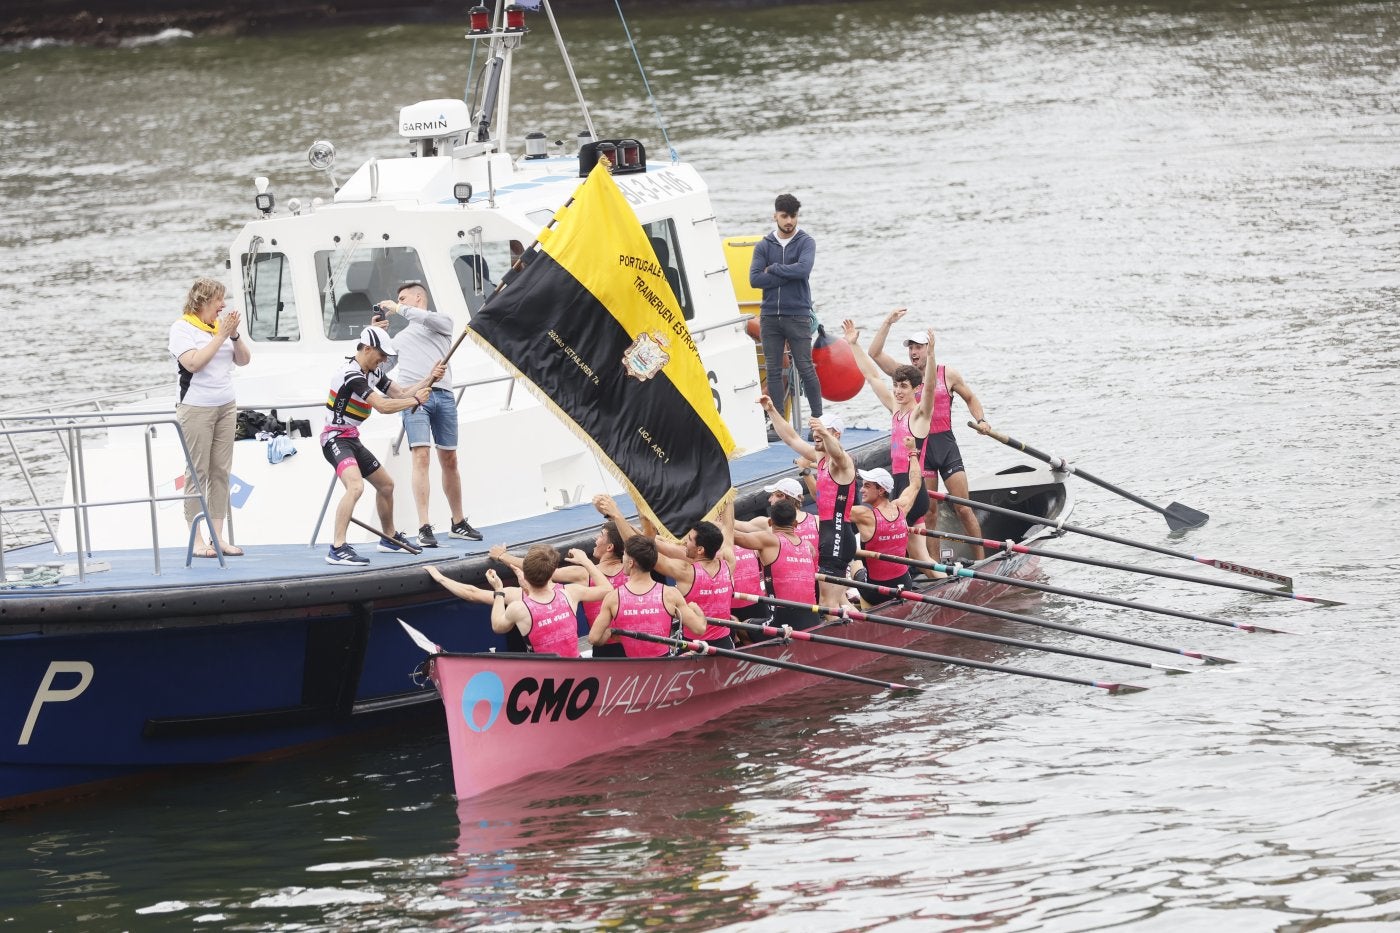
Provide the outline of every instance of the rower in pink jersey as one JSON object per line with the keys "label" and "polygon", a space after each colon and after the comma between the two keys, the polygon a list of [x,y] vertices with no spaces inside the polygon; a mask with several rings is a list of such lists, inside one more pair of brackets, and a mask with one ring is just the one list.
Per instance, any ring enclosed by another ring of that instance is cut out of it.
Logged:
{"label": "rower in pink jersey", "polygon": [[604,579],[587,555],[577,549],[570,549],[567,559],[590,574],[594,585],[580,583],[558,584],[551,579],[560,562],[554,548],[542,544],[533,546],[521,561],[521,588],[506,588],[495,570],[488,570],[486,575],[490,591],[453,580],[434,566],[429,566],[426,571],[445,588],[465,600],[491,604],[491,623],[493,631],[509,638],[512,634],[524,639],[530,650],[570,657],[579,656],[576,613],[579,602],[586,599],[601,599],[608,591]]}
{"label": "rower in pink jersey", "polygon": [[[635,534],[625,542],[623,562],[629,576],[622,586],[608,593],[604,599],[598,616],[589,633],[589,640],[595,646],[604,644],[614,635],[613,627],[665,637],[697,637],[705,631],[705,622],[694,606],[687,603],[675,587],[655,581],[650,574],[656,565],[657,552],[652,540]],[[658,657],[672,652],[668,645],[618,635],[628,657]],[[677,620],[682,631],[674,631]]]}
{"label": "rower in pink jersey", "polygon": [[[621,562],[623,539],[616,525],[610,520],[605,520],[595,538],[592,556],[600,571],[613,589],[620,586],[627,577]],[[580,566],[562,566],[552,575],[555,583],[591,583],[588,571]],[[494,545],[489,551],[491,557],[513,568],[519,575],[521,559],[509,553],[503,545]],[[598,600],[582,602],[586,633],[596,619],[600,605],[601,595]],[[593,650],[594,657],[625,656],[620,642],[614,641]]]}
{"label": "rower in pink jersey", "polygon": [[[910,419],[917,405],[923,384],[922,368],[907,364],[896,365],[890,374],[890,383],[887,387],[881,367],[859,345],[859,329],[848,319],[843,324],[843,336],[850,346],[858,366],[868,384],[882,403],[891,413],[891,461],[889,469],[895,483],[893,497],[897,499],[911,482],[919,488],[916,499],[907,511],[906,521],[911,527],[923,521],[929,510],[930,499],[924,486],[921,473],[911,480],[908,470],[911,452],[904,439],[911,436]],[[927,544],[922,535],[914,534],[909,541],[909,555],[920,560],[929,560]],[[921,446],[911,453],[922,462],[924,451]]]}
{"label": "rower in pink jersey", "polygon": [[[842,447],[839,438],[844,426],[839,415],[831,414],[825,423],[815,418],[809,420],[812,441],[808,444],[781,415],[767,396],[761,396],[758,402],[768,413],[774,429],[782,440],[802,459],[817,462],[818,567],[821,572],[835,576],[847,577],[855,549],[855,537],[850,525],[850,511],[855,505],[856,466],[851,457]],[[821,605],[831,608],[847,606],[844,588],[839,585],[822,582],[818,588]]]}
{"label": "rower in pink jersey", "polygon": [[[920,465],[916,457],[908,457],[906,461],[906,468],[912,480],[896,500],[888,498],[896,486],[892,476],[882,468],[859,471],[863,504],[854,509],[852,517],[859,533],[864,550],[899,557],[907,556],[907,547],[910,542],[909,526],[905,520],[909,509],[922,485],[919,481]],[[908,566],[863,555],[867,577],[870,582],[890,586],[907,586],[913,583]],[[914,446],[912,437],[905,442],[910,449]]]}
{"label": "rower in pink jersey", "polygon": [[734,618],[745,621],[757,621],[766,620],[771,614],[771,607],[756,600],[740,598],[739,593],[759,595],[768,595],[764,587],[763,568],[756,550],[736,545],[733,590],[731,601],[731,614]]}
{"label": "rower in pink jersey", "polygon": [[[986,434],[991,431],[980,401],[956,370],[936,363],[934,331],[930,328],[925,335],[924,377],[925,389],[910,417],[909,428],[915,438],[925,442],[923,467],[926,488],[936,492],[940,474],[951,495],[968,498],[967,475],[952,428],[951,414],[953,394],[959,394],[976,420],[979,433]],[[967,535],[981,538],[980,524],[972,507],[960,505],[953,507]],[[985,555],[981,544],[972,546],[973,556],[979,560]],[[936,524],[936,509],[930,511],[929,526]]]}
{"label": "rower in pink jersey", "polygon": [[[763,530],[735,532],[736,544],[756,550],[762,565],[766,584],[771,595],[776,598],[798,602],[806,606],[814,605],[817,593],[815,577],[817,566],[816,555],[795,531],[796,511],[791,501],[785,498],[769,506],[769,526]],[[773,624],[790,626],[796,629],[811,627],[821,620],[813,611],[785,607],[773,607]]]}
{"label": "rower in pink jersey", "polygon": [[[649,535],[658,550],[656,566],[658,572],[672,579],[686,600],[696,605],[705,619],[729,619],[731,614],[730,603],[734,589],[733,507],[731,503],[721,508],[717,524],[709,521],[698,522],[680,543],[658,541],[648,526]],[[613,523],[627,540],[638,533],[609,496],[601,495],[594,498],[594,506]],[[700,638],[718,647],[731,649],[734,644],[730,629],[716,622],[707,622],[707,628]]]}
{"label": "rower in pink jersey", "polygon": [[[799,517],[794,530],[808,542],[815,554],[819,546],[819,523],[815,515],[803,509],[805,494],[802,484],[796,479],[788,477],[779,480],[775,483],[764,487],[764,491],[769,493],[768,503],[770,507],[776,502],[785,498],[793,503]],[[766,530],[768,526],[768,517],[760,515],[746,521],[734,523],[736,528],[746,531]]]}

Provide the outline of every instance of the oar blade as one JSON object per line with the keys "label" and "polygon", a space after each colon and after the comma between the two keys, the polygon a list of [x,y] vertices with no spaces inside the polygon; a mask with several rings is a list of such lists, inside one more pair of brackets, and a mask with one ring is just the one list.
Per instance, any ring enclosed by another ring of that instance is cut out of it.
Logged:
{"label": "oar blade", "polygon": [[1094,685],[1106,690],[1112,695],[1123,695],[1147,691],[1147,687],[1129,684],[1119,683],[1110,683],[1098,682]]}
{"label": "oar blade", "polygon": [[1210,519],[1208,514],[1184,505],[1178,502],[1172,502],[1163,510],[1163,514],[1169,526],[1172,531],[1186,530],[1201,527]]}

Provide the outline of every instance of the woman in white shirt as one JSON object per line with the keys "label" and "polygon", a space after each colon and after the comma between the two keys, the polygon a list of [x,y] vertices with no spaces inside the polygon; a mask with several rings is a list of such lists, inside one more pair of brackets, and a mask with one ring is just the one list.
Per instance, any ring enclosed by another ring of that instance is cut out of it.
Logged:
{"label": "woman in white shirt", "polygon": [[[179,380],[176,413],[209,509],[208,526],[225,555],[241,556],[242,550],[228,542],[224,525],[229,509],[229,480],[237,419],[233,380],[233,367],[245,365],[252,359],[248,343],[239,338],[240,315],[235,309],[220,318],[225,306],[225,287],[211,278],[197,278],[188,294],[182,317],[171,325],[168,349],[177,362]],[[195,557],[215,557],[215,550],[198,528],[195,533]],[[185,498],[185,520],[192,522],[201,509],[197,498]],[[196,478],[187,467],[185,492],[193,491]]]}

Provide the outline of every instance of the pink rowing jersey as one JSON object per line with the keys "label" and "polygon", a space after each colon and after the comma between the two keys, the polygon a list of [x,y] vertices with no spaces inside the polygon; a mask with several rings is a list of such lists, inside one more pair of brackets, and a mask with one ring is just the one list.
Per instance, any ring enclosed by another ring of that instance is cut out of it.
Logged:
{"label": "pink rowing jersey", "polygon": [[[601,601],[595,602],[583,602],[583,608],[585,617],[590,627],[596,619],[601,608]],[[611,575],[606,575],[609,583],[614,589],[621,587],[627,579],[627,573],[619,567],[618,571]]]}
{"label": "pink rowing jersey", "polygon": [[799,510],[798,513],[799,519],[795,527],[796,532],[815,554],[819,549],[819,522],[816,516],[811,513]]}
{"label": "pink rowing jersey", "polygon": [[[908,535],[908,526],[903,512],[896,507],[895,519],[886,519],[879,508],[871,508],[875,521],[874,534],[866,544],[868,550],[883,554],[902,557],[906,555]],[[903,575],[908,568],[904,565],[869,557],[866,562],[868,579],[872,582],[878,583],[897,578]]]}
{"label": "pink rowing jersey", "polygon": [[579,657],[576,611],[570,604],[563,585],[553,583],[554,597],[549,603],[538,602],[522,592],[522,600],[531,617],[532,624],[527,637],[533,652],[555,654],[564,657]]}
{"label": "pink rowing jersey", "polygon": [[[891,434],[891,462],[890,473],[897,479],[902,475],[907,475],[909,467],[909,459],[910,453],[905,446],[904,439],[912,435],[908,421],[910,412],[897,412],[892,413]],[[927,445],[927,438],[919,448],[921,458]]]}
{"label": "pink rowing jersey", "polygon": [[775,561],[764,568],[769,583],[772,597],[799,602],[810,605],[816,603],[816,551],[804,541],[791,542],[785,533],[777,530],[776,535],[779,541],[779,551]]}
{"label": "pink rowing jersey", "polygon": [[945,371],[946,367],[939,364],[936,368],[935,390],[930,428],[930,434],[947,432],[952,430],[951,414],[952,398],[946,384]]}
{"label": "pink rowing jersey", "polygon": [[[763,570],[757,552],[751,549],[735,546],[734,593],[761,594]],[[731,608],[735,609],[754,605],[755,600],[739,600],[736,595],[731,601]]]}
{"label": "pink rowing jersey", "polygon": [[[668,637],[672,635],[673,620],[664,602],[664,585],[654,582],[652,588],[642,595],[635,594],[625,585],[618,588],[618,611],[611,627]],[[659,657],[668,654],[671,649],[668,645],[617,635],[627,657]]]}
{"label": "pink rowing jersey", "polygon": [[855,481],[839,485],[832,477],[829,471],[829,458],[823,457],[819,462],[817,468],[817,518],[828,522],[836,517],[837,503],[841,501],[842,517],[847,523],[850,518],[851,510],[856,503],[856,497],[852,495]]}
{"label": "pink rowing jersey", "polygon": [[[720,559],[717,573],[712,576],[701,562],[693,564],[694,579],[686,597],[687,601],[695,603],[705,618],[729,618],[731,610],[731,602],[734,591],[734,576],[728,563]],[[730,634],[730,630],[725,626],[708,622],[706,631],[700,637],[705,640],[720,639]]]}

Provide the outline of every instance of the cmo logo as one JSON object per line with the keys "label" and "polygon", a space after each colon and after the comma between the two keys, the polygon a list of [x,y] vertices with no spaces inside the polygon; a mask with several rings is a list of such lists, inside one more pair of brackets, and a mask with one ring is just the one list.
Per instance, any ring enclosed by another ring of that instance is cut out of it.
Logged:
{"label": "cmo logo", "polygon": [[[492,672],[479,672],[469,681],[463,690],[461,701],[463,719],[469,728],[477,732],[484,732],[494,724],[504,703],[505,694],[503,682],[498,675]],[[476,714],[477,706],[482,703],[487,704],[487,715],[484,723],[478,724]]]}
{"label": "cmo logo", "polygon": [[[526,676],[515,683],[507,697],[502,679],[494,672],[479,672],[469,681],[463,691],[461,702],[464,722],[475,732],[484,732],[495,724],[503,707],[508,721],[515,726],[529,722],[538,723],[544,718],[557,722],[561,715],[571,721],[579,719],[593,707],[600,693],[600,684],[597,678],[589,677],[576,682],[572,677],[557,682],[551,678],[540,680]],[[481,703],[487,704],[484,722],[477,714]]]}

